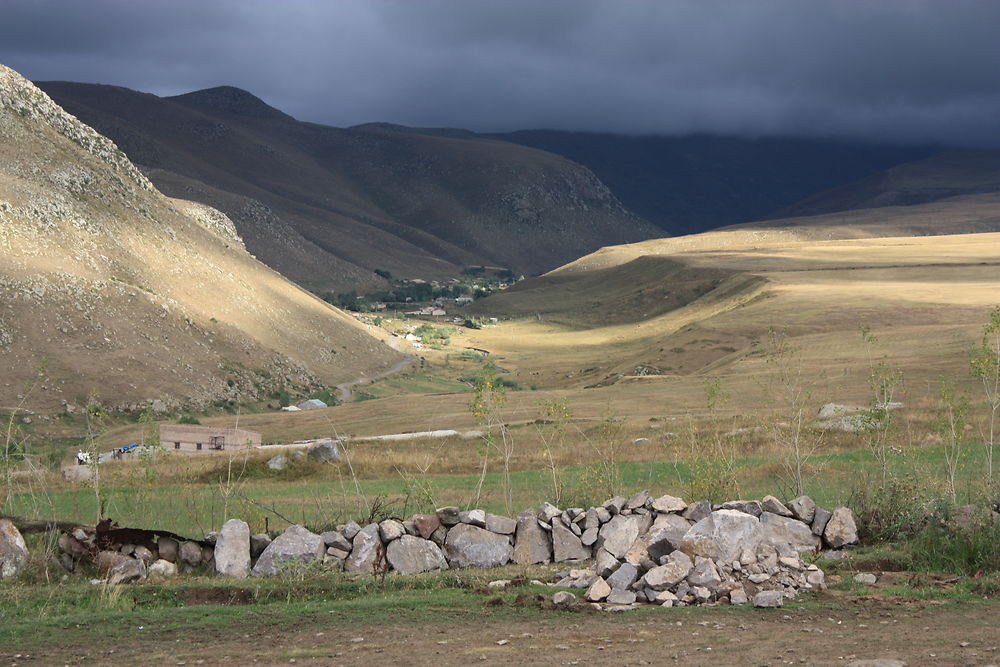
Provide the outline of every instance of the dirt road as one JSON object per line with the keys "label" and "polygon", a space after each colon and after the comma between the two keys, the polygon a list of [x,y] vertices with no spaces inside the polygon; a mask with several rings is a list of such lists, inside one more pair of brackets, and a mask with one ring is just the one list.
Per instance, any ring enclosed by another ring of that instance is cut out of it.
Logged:
{"label": "dirt road", "polygon": [[347,403],[351,396],[351,389],[353,386],[392,375],[401,371],[414,362],[417,357],[402,350],[398,340],[393,339],[386,342],[391,348],[404,355],[403,359],[385,371],[371,376],[363,376],[349,382],[336,385],[338,400],[342,403]]}

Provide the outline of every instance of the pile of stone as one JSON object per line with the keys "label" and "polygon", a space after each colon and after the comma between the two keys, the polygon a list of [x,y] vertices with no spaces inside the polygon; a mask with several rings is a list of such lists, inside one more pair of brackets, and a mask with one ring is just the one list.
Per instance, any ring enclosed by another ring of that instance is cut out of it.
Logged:
{"label": "pile of stone", "polygon": [[853,517],[848,508],[821,509],[806,495],[784,503],[773,497],[714,505],[704,500],[689,504],[671,495],[654,497],[645,490],[629,498],[613,497],[599,507],[560,509],[549,503],[521,513],[516,520],[478,510],[443,507],[432,514],[417,514],[406,520],[388,519],[363,526],[353,521],[318,534],[295,524],[273,539],[263,534],[251,535],[248,524],[235,518],[226,522],[220,531],[195,542],[166,537],[98,548],[93,532],[80,527],[60,538],[61,562],[72,571],[80,560],[91,559],[113,584],[209,568],[220,576],[240,578],[302,573],[311,568],[369,574],[397,573],[403,575],[454,568],[494,568],[513,562],[522,565],[564,563],[582,566],[561,575],[556,584],[586,589],[585,597],[592,602],[623,605],[645,602],[669,606],[720,602],[774,605],[802,590],[821,589],[825,585],[823,572],[800,557],[823,548],[841,549],[858,542]]}
{"label": "pile of stone", "polygon": [[569,571],[557,584],[587,589],[584,597],[589,601],[628,606],[640,602],[671,606],[716,603],[744,604],[752,600],[756,606],[778,606],[801,591],[823,589],[826,576],[816,565],[802,561],[802,553],[815,553],[824,545],[838,549],[857,543],[857,534],[852,513],[843,506],[831,512],[819,507],[806,495],[785,503],[770,495],[761,500],[734,501],[715,506],[704,500],[689,505],[673,495],[654,498],[644,491],[628,499],[617,497],[590,511],[592,520],[584,519],[584,533],[599,524],[593,546],[594,563],[588,568]]}

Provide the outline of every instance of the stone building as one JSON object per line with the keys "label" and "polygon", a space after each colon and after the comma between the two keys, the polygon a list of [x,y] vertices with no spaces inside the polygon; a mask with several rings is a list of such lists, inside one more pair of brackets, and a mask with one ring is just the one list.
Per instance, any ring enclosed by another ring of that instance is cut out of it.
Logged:
{"label": "stone building", "polygon": [[161,424],[159,428],[161,445],[164,449],[187,453],[191,453],[246,449],[259,447],[262,443],[261,434],[243,429],[228,427],[218,427],[182,424]]}

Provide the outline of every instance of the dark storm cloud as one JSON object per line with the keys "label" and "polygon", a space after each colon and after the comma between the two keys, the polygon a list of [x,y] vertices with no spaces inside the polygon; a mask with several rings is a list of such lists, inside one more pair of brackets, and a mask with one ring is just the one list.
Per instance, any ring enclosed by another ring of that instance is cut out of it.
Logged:
{"label": "dark storm cloud", "polygon": [[836,135],[1000,146],[1000,3],[993,0],[815,0],[602,0],[280,0],[5,0],[0,6],[0,60],[31,78],[113,83],[160,94],[173,94],[224,83],[245,88],[295,117],[340,125],[380,120],[414,125],[466,127],[481,130],[547,128],[666,133],[705,131],[747,134]]}

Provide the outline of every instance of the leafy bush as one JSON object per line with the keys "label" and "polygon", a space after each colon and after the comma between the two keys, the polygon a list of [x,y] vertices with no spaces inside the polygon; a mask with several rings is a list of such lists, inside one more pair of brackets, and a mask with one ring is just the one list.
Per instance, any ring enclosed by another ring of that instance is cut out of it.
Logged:
{"label": "leafy bush", "polygon": [[200,420],[196,417],[192,415],[182,415],[178,420],[178,424],[184,424],[199,425],[201,424]]}

